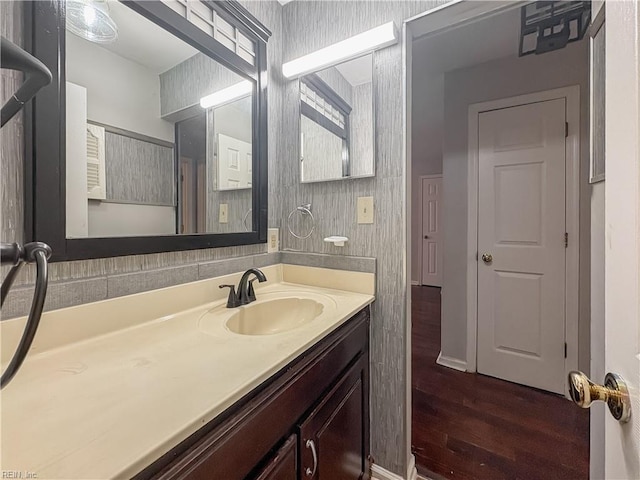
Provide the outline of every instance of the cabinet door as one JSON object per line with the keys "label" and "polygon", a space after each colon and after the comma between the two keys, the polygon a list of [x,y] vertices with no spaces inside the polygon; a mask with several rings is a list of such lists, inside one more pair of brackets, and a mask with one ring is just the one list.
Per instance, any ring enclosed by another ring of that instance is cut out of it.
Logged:
{"label": "cabinet door", "polygon": [[366,393],[368,389],[367,369],[365,368],[366,356],[362,356],[341,378],[299,427],[301,465],[300,478],[304,480],[351,480],[364,478],[367,471],[367,458],[369,449],[368,426],[368,397]]}
{"label": "cabinet door", "polygon": [[297,480],[297,436],[294,434],[289,437],[280,449],[269,459],[267,463],[254,478],[257,480]]}

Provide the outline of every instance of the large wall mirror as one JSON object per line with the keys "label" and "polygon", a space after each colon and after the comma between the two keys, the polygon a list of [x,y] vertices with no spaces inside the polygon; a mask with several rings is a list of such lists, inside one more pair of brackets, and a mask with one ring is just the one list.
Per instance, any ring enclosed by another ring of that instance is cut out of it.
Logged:
{"label": "large wall mirror", "polygon": [[106,10],[110,23],[87,33],[87,14],[75,11],[74,2],[34,2],[27,17],[31,27],[32,51],[52,69],[56,82],[37,98],[30,118],[33,153],[32,178],[33,237],[52,244],[55,259],[63,260],[257,243],[266,241],[267,182],[266,133],[266,43],[269,33],[236,2],[126,2],[94,0],[100,16]]}
{"label": "large wall mirror", "polygon": [[319,182],[373,176],[375,172],[374,133],[373,77],[372,54],[363,56],[301,77],[299,83],[300,105],[300,176],[303,183]]}

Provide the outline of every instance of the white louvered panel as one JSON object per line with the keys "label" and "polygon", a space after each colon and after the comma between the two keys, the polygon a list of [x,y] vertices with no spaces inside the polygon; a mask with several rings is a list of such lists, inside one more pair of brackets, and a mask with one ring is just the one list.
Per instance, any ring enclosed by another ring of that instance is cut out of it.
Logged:
{"label": "white louvered panel", "polygon": [[87,198],[91,199],[102,200],[106,199],[105,154],[105,131],[103,127],[87,124],[87,144],[86,148],[87,180]]}
{"label": "white louvered panel", "polygon": [[88,160],[87,165],[87,187],[89,193],[95,188],[100,186],[99,163],[94,163]]}

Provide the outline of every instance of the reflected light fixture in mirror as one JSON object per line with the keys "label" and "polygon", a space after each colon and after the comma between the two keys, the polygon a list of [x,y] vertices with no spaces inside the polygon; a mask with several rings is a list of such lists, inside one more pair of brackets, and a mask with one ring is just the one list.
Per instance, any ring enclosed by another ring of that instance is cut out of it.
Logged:
{"label": "reflected light fixture in mirror", "polygon": [[118,31],[117,26],[109,14],[109,8],[107,0],[66,0],[66,28],[74,34],[80,37],[96,43],[112,43],[118,38]]}
{"label": "reflected light fixture in mirror", "polygon": [[205,109],[222,105],[251,94],[253,90],[253,86],[252,82],[248,80],[243,81],[235,84],[206,96],[200,99],[200,106]]}
{"label": "reflected light fixture in mirror", "polygon": [[295,78],[362,55],[369,52],[394,44],[398,41],[394,22],[389,22],[379,26],[304,56],[283,64],[282,71],[285,78]]}

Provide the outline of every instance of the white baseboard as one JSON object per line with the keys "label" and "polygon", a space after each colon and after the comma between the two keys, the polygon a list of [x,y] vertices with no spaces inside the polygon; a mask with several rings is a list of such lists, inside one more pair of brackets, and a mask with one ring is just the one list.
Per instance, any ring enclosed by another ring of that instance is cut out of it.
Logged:
{"label": "white baseboard", "polygon": [[421,285],[419,281],[415,280],[411,280],[411,285],[414,286],[419,286]]}
{"label": "white baseboard", "polygon": [[372,472],[374,480],[405,480],[401,476],[391,472],[376,464],[372,465]]}
{"label": "white baseboard", "polygon": [[441,351],[436,361],[437,364],[456,370],[464,372],[468,371],[467,370],[467,365],[466,361],[465,361],[451,357],[443,356]]}
{"label": "white baseboard", "polygon": [[417,480],[418,476],[417,471],[415,465],[415,457],[411,455],[407,474],[406,479],[400,475],[391,472],[376,464],[372,465],[372,470],[374,480]]}
{"label": "white baseboard", "polygon": [[407,475],[407,479],[410,480],[417,480],[418,476],[416,465],[415,456],[411,454],[410,458]]}

